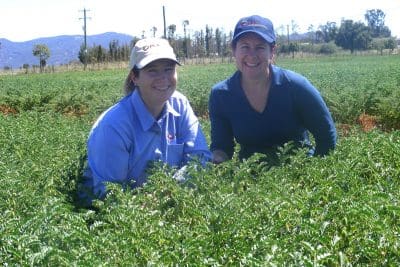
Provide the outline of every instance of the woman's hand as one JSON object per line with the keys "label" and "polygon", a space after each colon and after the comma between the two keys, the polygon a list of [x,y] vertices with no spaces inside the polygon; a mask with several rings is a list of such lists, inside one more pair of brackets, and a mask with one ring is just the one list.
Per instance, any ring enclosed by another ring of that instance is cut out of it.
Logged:
{"label": "woman's hand", "polygon": [[229,159],[227,155],[224,151],[220,150],[214,150],[213,152],[213,156],[212,161],[213,163],[218,164],[228,160]]}

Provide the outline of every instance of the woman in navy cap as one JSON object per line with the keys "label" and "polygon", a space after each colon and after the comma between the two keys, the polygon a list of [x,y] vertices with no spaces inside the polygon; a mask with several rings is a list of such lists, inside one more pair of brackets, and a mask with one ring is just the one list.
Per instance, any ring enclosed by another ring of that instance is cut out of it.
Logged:
{"label": "woman in navy cap", "polygon": [[[292,141],[300,147],[309,147],[308,154],[323,156],[335,148],[337,138],[335,125],[327,106],[317,89],[304,77],[294,72],[279,67],[272,64],[276,46],[276,39],[272,22],[268,19],[257,15],[241,18],[236,25],[231,45],[236,64],[237,70],[231,77],[214,85],[211,91],[209,101],[209,112],[211,123],[211,144],[210,148],[213,154],[213,162],[218,163],[231,159],[234,152],[235,142],[240,144],[239,158],[244,159],[256,153],[275,155],[278,148],[288,142]],[[309,133],[313,135],[315,142],[315,146],[310,142]]]}

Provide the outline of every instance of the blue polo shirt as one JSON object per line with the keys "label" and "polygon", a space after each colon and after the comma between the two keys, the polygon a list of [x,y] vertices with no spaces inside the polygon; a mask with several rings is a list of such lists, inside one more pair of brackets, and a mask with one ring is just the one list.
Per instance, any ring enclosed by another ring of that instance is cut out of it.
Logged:
{"label": "blue polo shirt", "polygon": [[104,197],[106,190],[104,182],[114,182],[122,184],[129,184],[133,187],[142,185],[146,180],[146,168],[150,161],[161,161],[173,166],[180,167],[188,162],[194,156],[198,156],[203,162],[211,160],[211,155],[205,137],[202,132],[199,122],[192,109],[187,98],[180,93],[175,91],[166,104],[160,117],[157,121],[147,109],[138,91],[138,89],[104,112],[93,125],[87,142],[88,166],[84,174],[86,179],[85,186],[91,189],[95,197]]}
{"label": "blue polo shirt", "polygon": [[[304,77],[294,72],[272,65],[270,66],[272,80],[265,110],[261,113],[254,110],[249,103],[241,86],[241,74],[238,70],[229,78],[214,85],[211,91],[209,99],[209,112],[211,124],[211,151],[222,150],[231,158],[233,154],[235,141],[240,144],[239,158],[246,158],[255,153],[268,153],[268,151],[276,151],[276,148],[290,141],[311,147],[309,154],[324,155],[334,148],[336,143],[336,128],[330,113],[318,90]],[[308,135],[309,131],[313,135],[315,142],[315,149],[313,148]]]}

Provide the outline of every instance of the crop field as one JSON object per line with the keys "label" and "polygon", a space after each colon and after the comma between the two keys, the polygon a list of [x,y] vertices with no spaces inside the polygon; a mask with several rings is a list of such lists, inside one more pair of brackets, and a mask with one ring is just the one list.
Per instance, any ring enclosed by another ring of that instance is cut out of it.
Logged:
{"label": "crop field", "polygon": [[[258,154],[243,162],[236,158],[220,165],[210,165],[201,170],[190,164],[189,169],[192,178],[185,184],[176,184],[169,168],[160,164],[153,167],[149,181],[144,187],[133,190],[123,190],[119,185],[109,184],[110,193],[104,201],[95,201],[93,209],[82,208],[76,198],[77,182],[81,176],[85,162],[86,140],[92,124],[100,113],[120,99],[127,70],[113,70],[23,75],[0,75],[0,266],[7,266],[400,266],[400,56],[344,56],[294,59],[277,59],[276,64],[302,73],[320,90],[334,118],[339,134],[337,150],[323,158],[307,158],[303,150],[290,154],[290,144],[280,149],[279,162],[270,163]],[[227,77],[234,71],[234,64],[182,65],[178,70],[178,89],[188,97],[201,120],[204,131],[209,141],[210,128],[207,111],[208,94],[213,84]]]}

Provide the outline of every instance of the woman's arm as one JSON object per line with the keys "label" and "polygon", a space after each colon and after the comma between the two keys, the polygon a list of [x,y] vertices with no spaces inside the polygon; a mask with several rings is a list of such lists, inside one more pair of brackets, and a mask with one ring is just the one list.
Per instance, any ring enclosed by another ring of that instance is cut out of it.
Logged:
{"label": "woman's arm", "polygon": [[301,89],[296,90],[296,108],[303,121],[305,128],[310,131],[314,138],[316,145],[314,154],[321,156],[326,155],[327,153],[335,148],[337,139],[335,124],[329,110],[320,93],[308,80],[304,78]]}
{"label": "woman's arm", "polygon": [[101,198],[105,196],[106,192],[105,182],[112,182],[123,183],[127,181],[129,153],[125,143],[119,132],[111,126],[106,126],[96,129],[90,136],[88,142],[88,162],[92,175],[93,194]]}
{"label": "woman's arm", "polygon": [[[232,158],[234,152],[234,148],[235,144],[231,126],[227,118],[223,115],[222,108],[223,104],[219,100],[220,97],[217,90],[212,90],[210,95],[209,102],[209,114],[211,126],[211,143],[210,147],[211,151],[222,151],[227,158],[223,157],[224,160]],[[219,158],[218,156],[221,152],[217,152],[217,158]]]}

